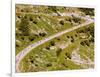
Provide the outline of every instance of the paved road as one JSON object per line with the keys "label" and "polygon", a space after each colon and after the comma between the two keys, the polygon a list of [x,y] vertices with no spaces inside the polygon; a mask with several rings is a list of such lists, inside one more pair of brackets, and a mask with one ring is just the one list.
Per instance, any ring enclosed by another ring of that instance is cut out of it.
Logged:
{"label": "paved road", "polygon": [[23,50],[19,53],[18,54],[16,57],[16,72],[20,72],[19,65],[22,59],[33,49],[37,47],[42,44],[43,44],[48,41],[53,39],[54,38],[58,37],[64,34],[72,31],[82,27],[86,26],[91,23],[93,23],[93,20],[89,18],[81,17],[83,18],[87,21],[86,22],[79,25],[71,28],[63,31],[50,36],[41,40],[30,45]]}

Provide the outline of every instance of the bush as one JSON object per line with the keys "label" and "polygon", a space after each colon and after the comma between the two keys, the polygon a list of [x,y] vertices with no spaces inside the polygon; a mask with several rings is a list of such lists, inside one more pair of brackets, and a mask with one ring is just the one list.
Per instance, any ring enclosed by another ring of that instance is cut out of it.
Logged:
{"label": "bush", "polygon": [[56,52],[57,56],[59,56],[62,50],[60,47]]}
{"label": "bush", "polygon": [[37,21],[33,21],[34,24],[37,24]]}
{"label": "bush", "polygon": [[95,16],[94,15],[94,9],[92,8],[78,8],[87,15]]}
{"label": "bush", "polygon": [[52,65],[53,64],[49,63],[45,65],[48,67],[51,67]]}
{"label": "bush", "polygon": [[87,40],[85,40],[80,43],[80,44],[84,46],[86,45],[89,46],[89,41]]}
{"label": "bush", "polygon": [[16,47],[21,47],[17,44],[16,42]]}
{"label": "bush", "polygon": [[74,42],[75,41],[73,37],[71,40],[71,42]]}
{"label": "bush", "polygon": [[29,39],[31,41],[33,41],[35,38],[35,36],[30,36]]}
{"label": "bush", "polygon": [[73,19],[72,20],[76,23],[80,23],[81,19],[78,17],[73,16]]}
{"label": "bush", "polygon": [[64,21],[62,19],[59,23],[62,25],[64,25]]}
{"label": "bush", "polygon": [[21,20],[21,21],[20,25],[19,30],[21,30],[21,31],[24,36],[28,36],[29,34],[29,25],[28,27],[29,24],[28,19],[27,19],[23,17]]}
{"label": "bush", "polygon": [[65,55],[70,59],[71,59],[71,57],[70,53],[67,52]]}
{"label": "bush", "polygon": [[53,42],[52,40],[50,43],[51,46],[54,46],[55,44],[54,40]]}
{"label": "bush", "polygon": [[50,47],[48,46],[45,48],[48,50],[50,50]]}
{"label": "bush", "polygon": [[48,6],[48,10],[50,10],[54,12],[57,12],[57,10],[56,6]]}
{"label": "bush", "polygon": [[46,36],[46,33],[39,33],[39,36],[43,36],[42,37]]}

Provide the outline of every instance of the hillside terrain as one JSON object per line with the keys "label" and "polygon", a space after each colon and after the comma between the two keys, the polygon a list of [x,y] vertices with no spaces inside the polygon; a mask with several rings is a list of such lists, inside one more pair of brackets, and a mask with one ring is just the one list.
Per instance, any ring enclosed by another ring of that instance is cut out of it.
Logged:
{"label": "hillside terrain", "polygon": [[47,71],[66,70],[86,69],[93,68],[94,68],[94,9],[92,8],[75,8],[71,7],[53,6],[34,5],[16,4],[16,46],[16,72],[30,72]]}

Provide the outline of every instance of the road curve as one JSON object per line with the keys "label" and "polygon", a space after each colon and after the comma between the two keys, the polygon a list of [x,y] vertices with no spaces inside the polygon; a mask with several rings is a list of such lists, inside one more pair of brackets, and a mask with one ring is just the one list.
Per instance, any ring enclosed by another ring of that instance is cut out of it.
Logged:
{"label": "road curve", "polygon": [[93,23],[93,20],[89,18],[85,18],[86,20],[86,22],[79,25],[71,28],[63,31],[61,32],[59,32],[55,34],[41,40],[30,45],[23,50],[17,54],[16,59],[16,70],[17,74],[19,72],[21,72],[19,68],[19,65],[22,59],[33,49],[37,47],[42,44],[43,44],[48,41],[52,39],[60,36],[64,34],[72,31],[77,29],[88,25],[89,24]]}

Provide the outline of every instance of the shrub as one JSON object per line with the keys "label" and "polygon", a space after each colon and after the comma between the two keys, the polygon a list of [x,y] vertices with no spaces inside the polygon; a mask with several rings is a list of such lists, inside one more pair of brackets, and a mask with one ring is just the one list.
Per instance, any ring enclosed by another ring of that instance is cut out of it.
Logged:
{"label": "shrub", "polygon": [[62,19],[59,23],[62,25],[64,25],[64,21]]}
{"label": "shrub", "polygon": [[51,46],[54,46],[55,44],[54,40],[53,42],[52,40],[50,43]]}
{"label": "shrub", "polygon": [[29,34],[29,25],[28,27],[29,24],[28,19],[27,19],[23,17],[21,20],[21,21],[20,25],[19,30],[21,30],[21,31],[24,36],[28,36]]}
{"label": "shrub", "polygon": [[59,56],[62,50],[63,49],[59,48],[58,49],[56,52],[57,56]]}

